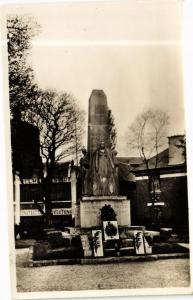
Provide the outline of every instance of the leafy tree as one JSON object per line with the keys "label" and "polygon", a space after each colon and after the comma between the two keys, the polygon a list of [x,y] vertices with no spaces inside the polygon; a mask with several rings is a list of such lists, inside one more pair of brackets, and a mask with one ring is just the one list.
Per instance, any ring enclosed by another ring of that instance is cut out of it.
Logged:
{"label": "leafy tree", "polygon": [[12,15],[7,17],[7,38],[8,60],[9,88],[9,94],[11,118],[11,133],[12,155],[12,163],[13,175],[18,171],[21,182],[25,173],[32,174],[34,169],[38,169],[41,168],[41,160],[38,151],[38,145],[36,150],[35,145],[29,150],[29,142],[27,135],[24,140],[23,136],[28,128],[32,135],[33,130],[33,139],[37,135],[34,128],[29,125],[22,122],[22,117],[25,112],[30,106],[34,105],[34,103],[39,94],[39,90],[37,85],[34,80],[34,76],[33,71],[28,61],[29,52],[31,47],[31,39],[38,33],[39,27],[35,21],[28,16]]}
{"label": "leafy tree", "polygon": [[23,111],[27,110],[29,106],[33,103],[38,96],[38,87],[34,80],[34,76],[33,71],[29,64],[27,60],[31,46],[31,41],[34,36],[38,33],[39,27],[35,21],[31,18],[23,16],[14,16],[9,16],[7,19],[7,37],[8,57],[9,79],[9,93],[11,114],[20,119]]}
{"label": "leafy tree", "polygon": [[81,141],[83,130],[84,114],[78,107],[74,98],[69,93],[58,93],[54,90],[48,90],[41,93],[41,95],[36,101],[36,105],[27,110],[25,114],[25,119],[39,128],[40,132],[40,146],[41,154],[45,162],[46,168],[46,172],[42,180],[44,197],[45,213],[37,203],[36,203],[40,211],[45,215],[47,227],[52,224],[52,207],[50,195],[51,195],[51,190],[54,173],[57,162],[72,156],[73,155],[77,156],[77,151],[81,150]]}

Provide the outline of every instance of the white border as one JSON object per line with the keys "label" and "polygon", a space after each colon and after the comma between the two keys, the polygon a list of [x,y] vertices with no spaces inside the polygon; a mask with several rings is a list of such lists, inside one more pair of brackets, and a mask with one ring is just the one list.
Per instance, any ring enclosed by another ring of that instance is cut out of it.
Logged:
{"label": "white border", "polygon": [[[3,101],[0,101],[0,110],[2,114],[0,120],[0,129],[1,145],[9,145],[7,148],[1,146],[1,153],[0,157],[1,161],[1,165],[0,174],[1,174],[0,187],[2,197],[0,213],[1,226],[0,227],[0,266],[1,278],[0,283],[2,299],[11,299],[10,286],[9,253],[8,232],[8,222],[12,224],[13,216],[10,209],[12,205],[10,197],[11,193],[8,190],[8,180],[11,175],[10,168],[6,169],[10,162],[9,158],[6,155],[10,148],[9,137],[5,131],[5,127],[9,125],[6,116],[8,113],[8,107],[3,107]],[[188,142],[187,141],[188,164],[189,199],[193,199],[193,179],[191,174],[193,169],[193,158],[192,151],[193,147],[192,128],[192,120],[193,112],[192,108],[193,94],[193,32],[193,0],[184,0],[184,10],[185,20],[184,25],[185,29],[184,38],[185,43],[184,56],[185,80],[186,117],[186,123]],[[166,295],[177,294],[192,293],[192,289],[185,288],[171,289],[148,289],[128,290],[98,291],[89,291],[61,292],[39,293],[21,293],[17,294],[17,299],[25,299],[30,296],[30,299],[57,298],[68,297],[87,297],[116,296],[137,295],[145,295],[148,293],[156,295],[164,294]],[[0,0],[0,4],[37,3],[53,3],[53,0],[35,0],[31,1],[21,0],[4,1]],[[0,72],[0,96],[3,100],[6,92],[4,89],[4,96],[3,94],[3,79],[2,72]],[[189,201],[190,213],[191,221],[193,217],[192,211],[193,209],[192,201]],[[0,68],[6,68],[5,63],[1,55],[0,62]],[[11,255],[10,260],[12,262],[11,266],[13,267],[14,263],[14,257]],[[78,0],[66,0],[65,2],[82,2]],[[191,243],[193,242],[192,235],[192,220],[191,222]],[[7,198],[9,209],[9,221],[8,218],[8,209],[6,200]],[[58,3],[64,2],[63,0],[57,0]],[[88,0],[91,2],[95,2],[95,0]],[[174,0],[166,0],[170,2]],[[13,241],[9,244],[13,245]],[[4,116],[3,112],[6,112]],[[11,273],[13,270],[11,267]]]}

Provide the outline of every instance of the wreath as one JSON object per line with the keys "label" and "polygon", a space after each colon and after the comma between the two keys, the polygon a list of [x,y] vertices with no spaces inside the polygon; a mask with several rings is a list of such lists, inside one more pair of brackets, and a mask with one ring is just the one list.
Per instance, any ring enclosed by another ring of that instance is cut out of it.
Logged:
{"label": "wreath", "polygon": [[105,231],[106,235],[111,237],[111,239],[114,235],[115,237],[117,233],[117,228],[113,223],[109,223],[111,222],[109,221],[105,228]]}
{"label": "wreath", "polygon": [[109,205],[105,204],[105,206],[104,206],[100,209],[101,213],[101,220],[104,221],[112,221],[116,220],[116,214],[114,210],[111,206],[112,205],[107,204]]}

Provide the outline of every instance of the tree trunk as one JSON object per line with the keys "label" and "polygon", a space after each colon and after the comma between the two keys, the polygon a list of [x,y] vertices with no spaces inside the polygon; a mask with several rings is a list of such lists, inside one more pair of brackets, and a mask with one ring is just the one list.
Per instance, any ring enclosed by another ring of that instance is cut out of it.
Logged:
{"label": "tree trunk", "polygon": [[45,213],[44,217],[45,227],[47,228],[51,228],[53,226],[52,209],[52,201],[51,197],[52,187],[52,176],[49,174],[48,173],[45,179],[44,177],[43,186],[43,191],[45,202]]}
{"label": "tree trunk", "polygon": [[53,226],[52,213],[52,204],[49,198],[47,196],[45,199],[45,217],[44,219],[46,228],[51,228]]}
{"label": "tree trunk", "polygon": [[152,202],[152,206],[150,207],[151,221],[151,229],[156,230],[157,228],[157,224],[158,226],[157,221],[158,221],[157,218],[157,214],[155,204],[155,193],[154,178],[152,178],[149,174],[148,176],[148,185],[149,199],[151,204]]}

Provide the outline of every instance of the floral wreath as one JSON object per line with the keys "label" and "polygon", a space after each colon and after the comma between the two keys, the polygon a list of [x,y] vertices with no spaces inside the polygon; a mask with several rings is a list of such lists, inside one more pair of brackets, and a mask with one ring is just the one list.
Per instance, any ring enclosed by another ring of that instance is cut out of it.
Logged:
{"label": "floral wreath", "polygon": [[117,228],[114,224],[109,221],[108,222],[108,223],[105,228],[105,231],[106,235],[111,237],[116,236],[117,232]]}

